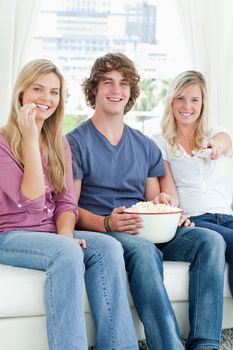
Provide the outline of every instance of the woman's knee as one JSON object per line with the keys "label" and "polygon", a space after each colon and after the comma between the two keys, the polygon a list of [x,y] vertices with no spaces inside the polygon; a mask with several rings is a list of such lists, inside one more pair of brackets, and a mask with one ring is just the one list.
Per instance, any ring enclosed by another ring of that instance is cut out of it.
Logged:
{"label": "woman's knee", "polygon": [[50,262],[58,262],[58,260],[60,264],[68,265],[71,268],[72,265],[78,267],[78,265],[82,266],[83,262],[84,255],[81,247],[79,244],[78,240],[69,237],[61,236],[56,236],[56,238],[52,241],[53,247],[49,254]]}
{"label": "woman's knee", "polygon": [[206,228],[202,228],[198,227],[200,228],[196,228],[197,232],[197,238],[196,242],[199,251],[201,250],[207,256],[211,256],[209,255],[215,256],[220,258],[221,257],[225,256],[226,244],[223,238],[218,232]]}

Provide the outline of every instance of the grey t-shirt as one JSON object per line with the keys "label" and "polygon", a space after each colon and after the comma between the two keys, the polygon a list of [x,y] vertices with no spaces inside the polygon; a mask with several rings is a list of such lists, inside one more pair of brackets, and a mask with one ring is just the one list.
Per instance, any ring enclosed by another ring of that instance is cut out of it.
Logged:
{"label": "grey t-shirt", "polygon": [[82,185],[79,203],[79,207],[83,208],[93,213],[100,215],[107,215],[111,213],[114,208],[121,206],[129,207],[139,201],[144,201],[144,196],[145,182],[147,177],[154,177],[166,175],[163,162],[161,152],[154,142],[139,131],[125,125],[123,134],[121,139],[117,145],[112,145],[95,127],[90,118],[68,134],[67,138],[71,148],[73,159],[73,169],[74,179],[82,179]]}

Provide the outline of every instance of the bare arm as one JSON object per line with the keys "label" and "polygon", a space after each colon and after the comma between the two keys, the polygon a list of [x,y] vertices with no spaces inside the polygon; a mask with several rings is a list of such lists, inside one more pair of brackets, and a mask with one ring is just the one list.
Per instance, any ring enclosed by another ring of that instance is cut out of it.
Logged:
{"label": "bare arm", "polygon": [[167,161],[164,161],[165,171],[166,171],[166,175],[158,178],[149,178],[146,180],[145,195],[145,200],[154,200],[152,201],[156,204],[161,203],[169,204],[173,206],[177,206],[178,204],[178,198],[176,190],[176,187],[172,176],[169,164]]}
{"label": "bare arm", "polygon": [[33,145],[29,143],[24,143],[23,147],[24,169],[24,173],[21,185],[21,192],[27,199],[33,200],[39,197],[45,193],[45,185],[43,171],[40,154],[39,145]]}
{"label": "bare arm", "polygon": [[[92,213],[91,212],[81,208],[79,208],[79,217],[78,222],[76,226],[80,229],[84,229],[94,231],[100,232],[104,232],[106,231],[104,227],[104,216],[97,215]],[[80,196],[82,182],[83,181],[75,179],[77,180],[74,180],[74,186],[77,199],[77,201],[79,200]]]}
{"label": "bare arm", "polygon": [[81,229],[99,232],[106,232],[106,230],[104,226],[104,216],[98,215],[95,214],[91,212],[81,208],[79,208],[79,219],[77,225],[78,228]]}
{"label": "bare arm", "polygon": [[174,206],[178,206],[178,204],[179,202],[175,184],[171,171],[170,166],[168,161],[164,161],[165,170],[166,172],[165,176],[159,177],[159,183],[161,192],[160,197],[162,199],[164,198],[164,200],[162,200],[161,201],[171,205]]}
{"label": "bare arm", "polygon": [[[109,220],[109,225],[112,232],[126,232],[132,234],[139,233],[138,229],[142,226],[141,220],[137,214],[124,214],[125,207],[120,207],[114,209],[111,214]],[[79,218],[77,228],[82,229],[99,232],[106,232],[104,224],[104,216],[94,214],[89,211],[85,210],[86,209],[79,208]],[[74,180],[74,184],[76,195],[78,200],[80,196],[81,186],[81,180]]]}
{"label": "bare arm", "polygon": [[57,229],[57,233],[60,234],[71,237],[73,237],[74,225],[75,227],[76,219],[75,214],[72,212],[62,212],[58,217],[56,223]]}
{"label": "bare arm", "polygon": [[21,185],[21,193],[27,198],[31,200],[35,199],[41,196],[45,191],[45,187],[44,178],[39,145],[39,133],[36,125],[35,118],[36,113],[34,104],[28,104],[21,107],[18,117],[18,124],[23,137],[22,151],[24,162],[24,173]]}
{"label": "bare arm", "polygon": [[[160,202],[174,206],[178,206],[179,204],[178,194],[177,193],[175,184],[171,171],[170,166],[168,161],[164,161],[165,168],[166,172],[165,176],[159,178],[160,188],[161,186],[161,192],[160,196],[156,199],[155,200],[156,203],[160,203]],[[191,221],[185,217],[187,216],[181,215],[179,226],[193,227],[195,223],[189,222]]]}
{"label": "bare arm", "polygon": [[160,187],[159,182],[157,177],[148,177],[146,180],[145,186],[145,190],[144,197],[146,201],[151,201],[157,196],[160,194]]}
{"label": "bare arm", "polygon": [[73,233],[76,220],[75,214],[71,212],[62,212],[64,213],[60,214],[56,222],[57,229],[57,233],[64,236],[74,239],[75,239],[76,242],[84,248],[88,247],[87,246],[85,239],[80,238],[82,239],[75,238],[73,237]]}

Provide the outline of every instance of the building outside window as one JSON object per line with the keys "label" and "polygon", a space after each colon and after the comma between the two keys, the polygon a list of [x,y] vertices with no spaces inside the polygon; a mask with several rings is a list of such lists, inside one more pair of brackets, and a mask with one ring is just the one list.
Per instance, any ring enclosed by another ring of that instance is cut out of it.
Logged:
{"label": "building outside window", "polygon": [[141,76],[141,93],[133,109],[126,117],[126,122],[132,126],[140,129],[147,134],[158,131],[163,105],[163,98],[170,80],[178,73],[188,68],[189,61],[185,48],[180,24],[174,1],[170,0],[140,0],[136,1],[126,0],[94,0],[90,1],[72,0],[53,0],[49,2],[42,0],[41,8],[34,39],[32,58],[41,57],[53,60],[61,68],[66,80],[66,113],[64,131],[68,131],[79,123],[92,115],[93,111],[87,107],[81,88],[81,84],[84,78],[89,74],[90,68],[96,58],[108,52],[123,52],[134,61]]}

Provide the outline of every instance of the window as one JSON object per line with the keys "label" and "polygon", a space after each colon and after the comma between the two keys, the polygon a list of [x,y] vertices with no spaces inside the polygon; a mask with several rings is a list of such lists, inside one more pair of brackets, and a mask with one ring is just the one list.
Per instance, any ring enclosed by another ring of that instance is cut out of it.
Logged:
{"label": "window", "polygon": [[61,69],[65,77],[67,88],[66,105],[65,132],[68,131],[78,123],[92,115],[93,111],[87,107],[81,88],[82,80],[89,74],[90,68],[96,58],[108,52],[123,52],[134,61],[141,76],[141,93],[133,109],[126,117],[126,122],[148,134],[152,131],[158,130],[162,109],[162,100],[171,78],[181,71],[188,68],[189,60],[187,56],[179,20],[174,1],[170,0],[140,0],[132,2],[131,0],[94,0],[90,1],[72,0],[42,0],[41,10],[34,38],[34,43],[32,53],[32,58],[44,57],[53,60]]}

